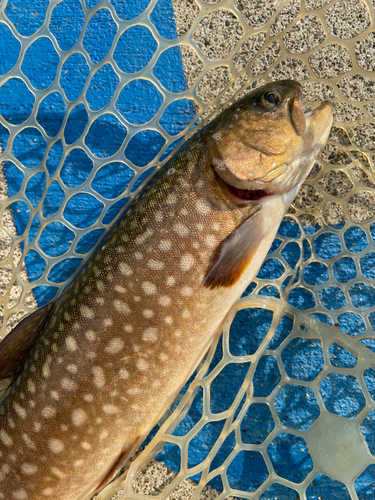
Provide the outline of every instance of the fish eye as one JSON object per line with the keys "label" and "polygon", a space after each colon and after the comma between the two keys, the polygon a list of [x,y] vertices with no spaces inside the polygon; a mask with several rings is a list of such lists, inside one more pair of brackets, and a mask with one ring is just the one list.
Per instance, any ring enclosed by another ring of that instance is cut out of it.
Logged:
{"label": "fish eye", "polygon": [[268,91],[263,93],[261,100],[263,105],[264,105],[268,108],[272,108],[276,106],[280,101],[279,95],[276,92],[272,91]]}

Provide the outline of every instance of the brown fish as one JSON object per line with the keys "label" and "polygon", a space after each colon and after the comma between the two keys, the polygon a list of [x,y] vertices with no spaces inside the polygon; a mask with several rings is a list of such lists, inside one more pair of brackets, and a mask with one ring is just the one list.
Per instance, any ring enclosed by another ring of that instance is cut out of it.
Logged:
{"label": "brown fish", "polygon": [[142,442],[176,396],[203,357],[230,308],[256,274],[271,244],[281,220],[327,139],[332,121],[332,106],[326,102],[308,114],[303,113],[300,85],[292,80],[270,84],[255,91],[228,109],[161,169],[78,277],[55,303],[46,306],[20,323],[0,345],[0,378],[12,377],[12,382],[0,406],[0,500],[86,500],[108,483]]}

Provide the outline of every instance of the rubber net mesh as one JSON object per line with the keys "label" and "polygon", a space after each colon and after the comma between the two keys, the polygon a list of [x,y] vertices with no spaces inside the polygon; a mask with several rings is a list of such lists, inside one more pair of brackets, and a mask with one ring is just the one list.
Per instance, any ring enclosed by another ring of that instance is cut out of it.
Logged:
{"label": "rubber net mesh", "polygon": [[[291,78],[302,81],[306,108],[328,98],[334,103],[334,125],[328,143],[282,224],[261,271],[228,316],[220,336],[159,429],[154,429],[148,445],[126,472],[100,494],[98,498],[208,498],[315,499],[319,498],[366,499],[375,498],[375,222],[374,170],[375,134],[375,79],[375,21],[373,3],[356,0],[226,1],[175,0],[173,5],[168,1],[72,0],[2,1],[0,5],[0,76],[1,205],[0,256],[2,336],[34,308],[51,300],[75,275],[98,241],[155,167],[198,126],[246,92],[271,80]],[[142,474],[156,455],[171,467],[166,476]]]}

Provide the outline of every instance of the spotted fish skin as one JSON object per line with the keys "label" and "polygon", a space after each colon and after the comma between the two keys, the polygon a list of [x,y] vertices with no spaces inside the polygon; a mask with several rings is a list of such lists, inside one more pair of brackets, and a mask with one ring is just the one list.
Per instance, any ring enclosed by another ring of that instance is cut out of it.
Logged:
{"label": "spotted fish skin", "polygon": [[[166,410],[203,357],[230,308],[257,272],[273,239],[280,221],[297,191],[302,179],[284,194],[268,194],[255,201],[239,198],[237,193],[245,193],[242,183],[231,192],[207,153],[212,136],[222,127],[219,121],[197,140],[192,141],[156,175],[152,183],[136,201],[78,277],[52,307],[28,353],[22,360],[0,409],[0,500],[38,500],[51,498],[62,500],[87,500],[111,479],[141,443]],[[304,168],[304,178],[328,134],[330,119],[325,117],[320,134]],[[290,98],[280,97],[280,106],[301,90],[294,82],[283,82]],[[259,90],[244,103],[244,109],[261,95]],[[244,236],[249,239],[250,258],[244,244]],[[236,268],[236,256],[245,263]]]}

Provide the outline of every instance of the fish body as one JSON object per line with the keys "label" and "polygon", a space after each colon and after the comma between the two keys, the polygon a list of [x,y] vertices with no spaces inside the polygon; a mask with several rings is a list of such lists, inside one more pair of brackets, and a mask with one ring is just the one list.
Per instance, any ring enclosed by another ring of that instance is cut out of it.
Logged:
{"label": "fish body", "polygon": [[108,483],[142,442],[169,406],[203,357],[229,310],[256,274],[271,244],[281,220],[327,139],[332,120],[331,104],[325,103],[307,116],[302,111],[300,86],[295,82],[285,80],[257,90],[227,110],[158,172],[77,278],[56,302],[26,319],[0,344],[0,376],[14,378],[0,407],[0,500],[38,500],[51,498],[62,500],[86,500]]}

